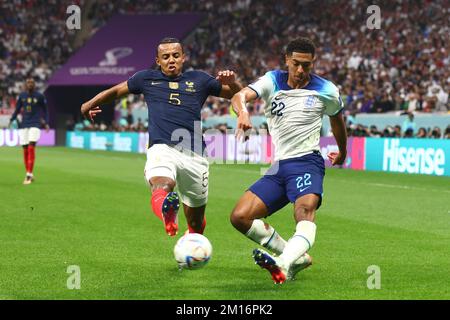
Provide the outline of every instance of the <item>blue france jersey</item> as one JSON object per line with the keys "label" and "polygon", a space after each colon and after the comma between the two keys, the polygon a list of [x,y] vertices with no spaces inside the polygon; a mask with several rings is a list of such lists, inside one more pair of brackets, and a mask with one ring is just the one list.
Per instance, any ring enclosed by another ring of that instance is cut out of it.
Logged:
{"label": "blue france jersey", "polygon": [[183,73],[177,77],[173,78],[168,77],[159,70],[153,70],[149,69],[135,73],[128,81],[128,88],[130,93],[137,94],[143,94],[147,104],[148,110],[148,121],[149,147],[154,144],[180,145],[202,155],[205,145],[203,138],[201,126],[201,110],[204,103],[209,95],[219,96],[222,87],[220,82],[213,77],[201,71],[188,71]]}
{"label": "blue france jersey", "polygon": [[48,125],[48,115],[47,104],[45,96],[37,91],[33,91],[32,93],[22,92],[19,96],[16,104],[16,108],[11,118],[11,122],[12,121],[16,120],[17,116],[21,111],[22,115],[22,120],[19,124],[19,128],[41,127],[41,117],[43,113],[45,121]]}

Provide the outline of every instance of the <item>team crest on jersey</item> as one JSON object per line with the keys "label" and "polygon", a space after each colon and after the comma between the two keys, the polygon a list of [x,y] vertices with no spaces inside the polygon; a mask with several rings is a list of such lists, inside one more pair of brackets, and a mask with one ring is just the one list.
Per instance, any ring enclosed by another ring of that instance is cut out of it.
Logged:
{"label": "team crest on jersey", "polygon": [[174,89],[175,90],[179,88],[179,83],[177,82],[169,82],[169,87],[170,89]]}
{"label": "team crest on jersey", "polygon": [[305,103],[305,107],[310,108],[314,106],[316,101],[316,97],[314,96],[308,96],[308,97]]}
{"label": "team crest on jersey", "polygon": [[186,91],[189,92],[196,92],[196,91],[194,87],[194,82],[186,81],[185,83],[187,87],[186,86]]}
{"label": "team crest on jersey", "polygon": [[31,98],[27,98],[27,102],[30,103],[32,102],[32,99]]}
{"label": "team crest on jersey", "polygon": [[37,103],[37,99],[35,98],[33,98],[33,103]]}

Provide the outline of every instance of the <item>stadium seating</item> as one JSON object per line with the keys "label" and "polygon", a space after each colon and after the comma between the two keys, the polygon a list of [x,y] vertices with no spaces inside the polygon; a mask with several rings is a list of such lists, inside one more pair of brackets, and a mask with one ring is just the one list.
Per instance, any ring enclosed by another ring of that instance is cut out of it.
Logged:
{"label": "stadium seating", "polygon": [[[100,0],[85,5],[85,1],[74,1],[88,12],[83,13],[82,27],[84,34],[94,34],[115,13],[143,13],[205,12],[206,19],[184,42],[188,55],[187,68],[202,69],[213,74],[222,68],[234,69],[245,86],[270,69],[283,67],[282,48],[293,35],[304,35],[312,38],[318,46],[318,61],[315,67],[316,72],[338,84],[348,112],[353,114],[360,113],[383,113],[395,111],[446,113],[449,107],[448,99],[450,74],[448,48],[450,32],[446,13],[448,4],[445,0],[429,1],[382,1],[378,3],[382,11],[381,29],[370,30],[365,26],[368,17],[366,1],[328,1],[326,6],[319,6],[313,1],[268,1],[237,0],[224,2],[216,0],[198,1],[183,0],[172,2],[159,0],[151,1],[113,1]],[[0,34],[4,40],[0,44],[0,95],[2,103],[0,113],[10,113],[15,105],[15,98],[19,91],[24,77],[30,74],[36,77],[38,88],[43,89],[49,76],[84,42],[76,38],[76,32],[68,30],[65,25],[67,2],[51,1],[49,5],[38,5],[33,11],[28,8],[43,1],[26,0],[17,5],[10,2],[1,2]],[[221,99],[211,98],[205,104],[202,114],[203,118],[226,115],[230,112],[229,103]],[[252,115],[261,115],[264,106],[262,101],[258,100],[248,108]],[[131,101],[130,105],[140,105],[137,98]]]}

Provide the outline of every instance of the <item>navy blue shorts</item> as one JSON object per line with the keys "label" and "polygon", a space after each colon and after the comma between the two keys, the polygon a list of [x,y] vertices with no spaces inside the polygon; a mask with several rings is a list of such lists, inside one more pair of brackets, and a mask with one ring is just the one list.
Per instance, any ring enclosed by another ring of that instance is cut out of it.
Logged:
{"label": "navy blue shorts", "polygon": [[269,209],[269,215],[281,209],[290,202],[294,203],[298,197],[308,194],[318,194],[320,198],[317,208],[321,206],[323,190],[323,181],[325,173],[325,169],[324,160],[318,151],[301,157],[282,160],[272,165],[264,176],[256,182],[248,189],[259,197]]}

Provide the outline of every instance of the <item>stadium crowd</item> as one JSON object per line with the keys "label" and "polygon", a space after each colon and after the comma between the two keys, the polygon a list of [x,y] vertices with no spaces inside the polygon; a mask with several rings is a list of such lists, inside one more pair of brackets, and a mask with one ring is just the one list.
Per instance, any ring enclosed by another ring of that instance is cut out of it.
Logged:
{"label": "stadium crowd", "polygon": [[[282,1],[278,0],[256,1],[246,0],[222,2],[218,0],[196,1],[179,1],[172,3],[165,1],[125,1],[112,3],[106,0],[97,2],[102,15],[95,15],[98,25],[102,25],[113,12],[208,12],[205,21],[191,36],[185,44],[189,57],[187,67],[203,69],[211,73],[223,68],[235,69],[245,84],[250,83],[270,69],[284,67],[280,49],[293,34],[303,34],[312,37],[319,49],[315,72],[339,84],[348,111],[378,113],[399,110],[431,112],[438,111],[448,111],[450,84],[449,31],[448,18],[449,4],[446,0],[430,1],[382,1],[378,3],[382,13],[381,29],[370,30],[366,27],[368,2],[359,0],[349,1],[327,1],[327,5],[318,5],[313,1]],[[217,99],[211,99],[205,106],[204,116],[228,114],[229,106]],[[251,112],[258,115],[263,110],[262,101],[257,101]],[[347,17],[340,20],[334,17]]]}
{"label": "stadium crowd", "polygon": [[75,31],[68,30],[66,24],[67,15],[66,10],[68,5],[84,3],[80,0],[76,1],[40,0],[19,0],[15,1],[0,1],[0,110],[0,114],[13,112],[18,94],[23,90],[24,79],[28,76],[34,77],[36,81],[36,87],[39,91],[43,91],[46,82],[54,71],[65,63],[74,50],[73,43],[75,36]]}
{"label": "stadium crowd", "polygon": [[[360,0],[345,1],[331,0],[319,5],[314,1],[272,0],[261,1],[247,0],[220,1],[216,0],[192,1],[188,0],[170,1],[123,0],[119,1],[97,0],[89,6],[87,17],[89,23],[83,22],[82,28],[90,28],[90,34],[95,33],[114,13],[154,13],[203,12],[206,16],[204,21],[184,42],[187,55],[186,68],[202,69],[212,74],[223,68],[235,70],[245,86],[270,69],[283,68],[282,50],[287,41],[294,35],[306,35],[314,40],[318,48],[315,72],[331,80],[339,86],[347,111],[351,113],[382,113],[391,111],[424,112],[449,112],[450,75],[449,56],[450,30],[448,22],[449,2],[444,0],[402,0],[392,1],[382,0],[377,3],[381,9],[381,29],[368,29],[366,22],[369,16],[366,10],[371,3]],[[25,76],[30,74],[36,78],[38,89],[43,89],[49,77],[77,48],[74,44],[75,32],[68,30],[65,24],[67,6],[74,3],[83,7],[84,1],[66,1],[18,0],[0,3],[0,94],[2,106],[0,113],[11,113]],[[204,118],[230,114],[229,102],[216,98],[208,98],[201,113]],[[261,115],[265,105],[261,99],[248,107],[252,115]],[[139,97],[129,103],[129,108],[140,107]]]}

